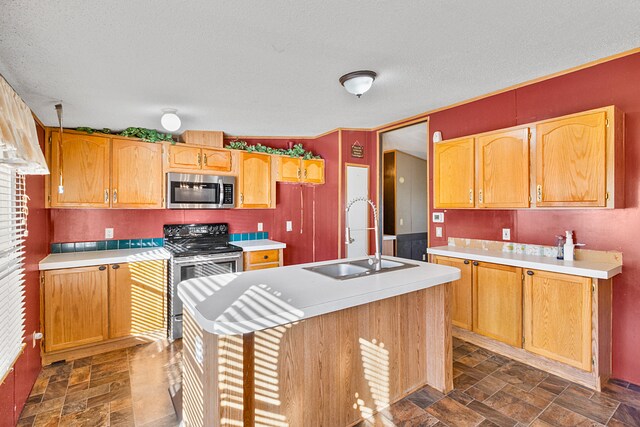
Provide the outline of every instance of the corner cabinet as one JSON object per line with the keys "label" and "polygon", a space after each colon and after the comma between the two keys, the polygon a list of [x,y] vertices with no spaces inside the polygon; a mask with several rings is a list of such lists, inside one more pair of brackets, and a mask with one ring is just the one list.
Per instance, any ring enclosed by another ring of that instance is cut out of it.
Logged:
{"label": "corner cabinet", "polygon": [[275,180],[273,179],[272,162],[272,156],[264,154],[245,152],[240,152],[240,172],[238,182],[238,201],[237,206],[240,208],[275,208]]}
{"label": "corner cabinet", "polygon": [[474,192],[475,182],[475,151],[473,138],[461,138],[434,144],[434,162],[435,208],[473,208],[475,204]]}

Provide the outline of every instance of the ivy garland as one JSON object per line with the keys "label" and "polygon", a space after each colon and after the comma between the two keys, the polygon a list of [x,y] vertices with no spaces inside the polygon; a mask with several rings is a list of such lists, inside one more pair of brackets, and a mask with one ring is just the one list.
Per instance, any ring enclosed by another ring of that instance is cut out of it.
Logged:
{"label": "ivy garland", "polygon": [[306,151],[301,143],[295,144],[291,149],[282,149],[265,146],[259,143],[252,145],[248,144],[246,141],[240,140],[235,140],[228,143],[225,147],[230,149],[247,151],[248,152],[253,152],[270,154],[287,156],[292,157],[300,157],[306,160],[313,159],[321,159],[321,156],[317,155],[310,151]]}
{"label": "ivy garland", "polygon": [[88,127],[79,127],[75,129],[90,134],[96,133],[107,134],[129,137],[139,138],[144,141],[149,142],[168,141],[175,143],[171,134],[166,134],[158,132],[157,130],[137,127],[129,127],[119,133],[114,133],[110,128],[96,129]]}

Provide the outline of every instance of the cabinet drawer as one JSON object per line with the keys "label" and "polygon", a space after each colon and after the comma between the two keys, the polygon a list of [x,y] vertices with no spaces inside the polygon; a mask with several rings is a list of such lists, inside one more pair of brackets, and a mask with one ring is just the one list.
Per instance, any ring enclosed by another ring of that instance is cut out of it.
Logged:
{"label": "cabinet drawer", "polygon": [[279,262],[272,262],[274,263],[269,263],[253,264],[248,266],[247,271],[249,271],[267,269],[280,267],[280,266]]}
{"label": "cabinet drawer", "polygon": [[249,263],[253,265],[253,264],[257,264],[272,263],[279,262],[279,249],[274,250],[268,250],[251,252],[247,255],[249,255]]}

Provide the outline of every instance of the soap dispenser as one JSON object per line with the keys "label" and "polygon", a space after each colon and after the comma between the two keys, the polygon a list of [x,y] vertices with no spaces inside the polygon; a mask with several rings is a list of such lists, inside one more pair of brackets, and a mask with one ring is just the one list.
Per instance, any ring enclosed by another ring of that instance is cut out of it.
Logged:
{"label": "soap dispenser", "polygon": [[564,245],[565,241],[564,240],[564,236],[558,235],[556,236],[557,240],[556,246],[557,248],[557,259],[559,260],[563,260],[564,258]]}
{"label": "soap dispenser", "polygon": [[564,245],[564,260],[571,261],[575,260],[574,259],[574,247],[575,247],[573,239],[573,231],[567,229],[566,234],[566,241]]}

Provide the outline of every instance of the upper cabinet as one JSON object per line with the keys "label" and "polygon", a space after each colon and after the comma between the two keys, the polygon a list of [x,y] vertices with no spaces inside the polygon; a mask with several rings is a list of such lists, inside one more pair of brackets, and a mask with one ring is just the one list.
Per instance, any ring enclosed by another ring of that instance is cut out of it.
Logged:
{"label": "upper cabinet", "polygon": [[272,179],[273,174],[272,167],[272,156],[264,154],[245,152],[240,152],[240,173],[238,181],[238,189],[239,199],[237,205],[240,208],[270,208],[275,207],[275,180]]}
{"label": "upper cabinet", "polygon": [[53,131],[51,135],[50,161],[52,174],[49,178],[50,206],[62,208],[72,207],[117,208],[162,208],[162,145],[127,139],[119,139],[70,133],[63,133],[61,141],[59,132]]}
{"label": "upper cabinet", "polygon": [[597,109],[511,128],[459,138],[434,144],[434,208],[489,208],[493,209],[518,208],[547,208],[597,207],[624,208],[624,114],[612,106]]}
{"label": "upper cabinet", "polygon": [[536,184],[536,206],[587,206],[604,207],[606,203],[606,111],[599,111],[593,113],[571,116],[538,124],[536,128],[537,138],[536,159],[537,163]]}
{"label": "upper cabinet", "polygon": [[477,206],[484,208],[524,208],[529,207],[529,145],[530,133],[528,127],[481,135],[477,138],[476,147],[476,154],[478,163],[477,176]]}
{"label": "upper cabinet", "polygon": [[434,164],[435,208],[471,208],[475,206],[474,190],[475,176],[475,161],[474,138],[461,138],[434,144]]}
{"label": "upper cabinet", "polygon": [[202,169],[208,171],[227,172],[231,172],[232,168],[232,155],[229,150],[217,149],[212,149],[202,148]]}
{"label": "upper cabinet", "polygon": [[96,136],[63,133],[62,141],[59,132],[52,132],[50,136],[51,158],[50,164],[51,168],[50,182],[51,196],[50,203],[52,207],[110,207],[110,139]]}
{"label": "upper cabinet", "polygon": [[112,144],[112,187],[111,196],[113,208],[161,208],[163,199],[162,145],[129,140],[113,139]]}
{"label": "upper cabinet", "polygon": [[231,151],[224,149],[207,148],[182,144],[172,144],[168,146],[169,155],[168,158],[168,169],[172,171],[202,171],[231,172],[233,164]]}
{"label": "upper cabinet", "polygon": [[276,173],[276,181],[281,182],[319,184],[323,184],[325,178],[324,174],[325,164],[323,159],[303,159],[294,157],[282,156],[273,156],[273,161],[276,163],[275,167]]}

